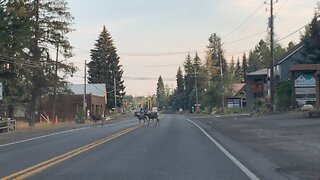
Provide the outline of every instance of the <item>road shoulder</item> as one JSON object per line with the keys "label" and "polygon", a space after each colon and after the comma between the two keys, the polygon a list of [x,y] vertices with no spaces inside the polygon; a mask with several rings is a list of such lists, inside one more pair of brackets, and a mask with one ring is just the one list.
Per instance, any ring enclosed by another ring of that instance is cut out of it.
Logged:
{"label": "road shoulder", "polygon": [[[314,179],[319,178],[319,172],[316,167],[320,167],[319,163],[315,162],[314,158],[318,157],[309,158],[313,155],[312,151],[317,149],[310,147],[314,145],[316,138],[314,137],[304,143],[310,145],[308,150],[308,146],[303,147],[306,151],[302,156],[300,149],[289,149],[297,146],[297,141],[301,142],[302,139],[297,139],[296,135],[300,133],[303,136],[314,136],[310,132],[315,126],[320,128],[320,121],[300,118],[297,114],[281,114],[283,115],[258,117],[243,117],[239,118],[233,117],[225,117],[221,118],[213,117],[190,117],[190,119],[197,123],[203,128],[214,138],[251,170],[263,179],[295,179],[295,177],[307,179]],[[304,131],[295,132],[296,130],[303,127]],[[303,166],[308,166],[304,168]]]}

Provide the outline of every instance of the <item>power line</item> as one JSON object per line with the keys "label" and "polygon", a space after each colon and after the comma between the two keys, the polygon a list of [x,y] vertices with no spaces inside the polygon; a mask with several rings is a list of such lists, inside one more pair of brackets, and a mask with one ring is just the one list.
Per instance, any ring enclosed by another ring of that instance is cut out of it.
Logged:
{"label": "power line", "polygon": [[[158,80],[158,78],[154,77],[133,77],[123,76],[123,79],[132,80]],[[176,79],[170,78],[162,78],[163,80],[170,81],[176,81]]]}
{"label": "power line", "polygon": [[123,64],[123,67],[128,68],[128,67],[131,68],[141,68],[156,67],[160,67],[173,66],[182,65],[180,64],[162,64],[160,65],[149,65],[143,66],[139,65],[135,66],[124,66]]}
{"label": "power line", "polygon": [[145,52],[135,53],[119,53],[120,56],[146,56],[146,57],[150,56],[154,57],[155,56],[167,56],[178,55],[185,54],[193,52],[203,53],[205,52],[200,52],[206,50],[204,49],[195,49],[193,50],[184,51],[170,52],[153,52],[149,53]]}
{"label": "power line", "polygon": [[[158,78],[154,77],[140,77],[128,76],[124,76],[121,78],[128,80],[158,80]],[[172,78],[162,78],[163,80],[170,81],[176,81],[176,79]],[[74,75],[74,77],[83,78],[85,77],[82,76]]]}
{"label": "power line", "polygon": [[286,36],[279,39],[278,40],[279,42],[289,37],[298,32],[302,29],[306,27],[309,23],[307,23],[307,24],[303,26],[291,33],[287,35]]}
{"label": "power line", "polygon": [[[39,62],[31,61],[27,61],[29,60],[23,61],[20,59],[15,58],[2,55],[0,55],[0,61],[14,64],[23,65],[33,67],[45,68],[49,65],[55,65],[55,61],[51,60],[53,61],[40,61],[39,63],[43,63],[44,64],[39,64],[37,63]],[[62,64],[61,62],[60,60],[60,64]]]}
{"label": "power line", "polygon": [[230,41],[223,44],[226,45],[227,45],[235,43],[241,41],[249,39],[257,36],[263,34],[267,32],[268,31],[261,31],[261,32],[248,36],[242,38],[232,41]]}
{"label": "power line", "polygon": [[264,6],[265,2],[261,4],[250,16],[243,21],[234,29],[225,36],[224,35],[223,39],[226,39],[232,34],[236,31],[244,24],[251,18]]}

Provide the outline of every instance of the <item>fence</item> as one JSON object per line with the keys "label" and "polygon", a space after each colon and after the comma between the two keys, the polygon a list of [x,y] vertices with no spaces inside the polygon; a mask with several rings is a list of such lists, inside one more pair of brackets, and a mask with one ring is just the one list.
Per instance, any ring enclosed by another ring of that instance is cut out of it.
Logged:
{"label": "fence", "polygon": [[6,130],[6,132],[13,131],[17,130],[16,129],[16,120],[6,119],[4,120],[0,120],[0,132],[5,132],[2,130]]}

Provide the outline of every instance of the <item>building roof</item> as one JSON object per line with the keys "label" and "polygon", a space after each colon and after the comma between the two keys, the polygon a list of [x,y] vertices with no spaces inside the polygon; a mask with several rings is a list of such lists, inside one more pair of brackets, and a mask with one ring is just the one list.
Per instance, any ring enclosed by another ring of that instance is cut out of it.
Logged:
{"label": "building roof", "polygon": [[267,68],[263,68],[265,69],[261,69],[247,74],[247,76],[254,76],[267,75],[268,71]]}
{"label": "building roof", "polygon": [[301,41],[300,43],[296,45],[289,51],[282,56],[282,58],[280,58],[280,61],[274,65],[278,65],[284,62],[285,61],[294,54],[304,47],[303,43]]}
{"label": "building roof", "polygon": [[233,95],[239,95],[242,90],[244,89],[246,84],[244,83],[236,83],[232,85],[233,87],[232,86],[232,91]]}
{"label": "building roof", "polygon": [[[98,96],[102,96],[106,97],[106,85],[104,84],[86,84],[86,94],[90,94]],[[75,94],[84,94],[84,84],[71,84],[70,86],[69,84],[69,89]]]}

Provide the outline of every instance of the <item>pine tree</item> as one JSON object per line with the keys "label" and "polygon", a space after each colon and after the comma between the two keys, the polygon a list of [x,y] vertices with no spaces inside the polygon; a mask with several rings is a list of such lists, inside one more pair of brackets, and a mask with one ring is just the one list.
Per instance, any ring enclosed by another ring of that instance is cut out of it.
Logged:
{"label": "pine tree", "polygon": [[125,87],[123,84],[122,76],[123,72],[122,67],[119,63],[119,58],[116,51],[113,41],[110,34],[107,30],[105,26],[104,26],[102,31],[99,36],[97,41],[96,41],[94,49],[91,50],[91,62],[88,63],[88,83],[105,83],[106,85],[107,97],[108,95],[107,102],[107,108],[115,108],[115,99],[114,94],[115,96],[114,90],[116,90],[116,95],[117,107],[122,106],[122,100],[125,93]]}
{"label": "pine tree", "polygon": [[165,104],[165,100],[166,96],[165,98],[166,95],[165,88],[163,80],[161,76],[159,76],[157,84],[157,88],[156,92],[157,100],[156,98],[157,102],[157,106],[159,110],[163,110],[162,109]]}
{"label": "pine tree", "polygon": [[232,55],[231,61],[229,67],[229,73],[228,73],[231,79],[231,81],[234,81],[235,77],[235,63],[234,58]]}
{"label": "pine tree", "polygon": [[299,63],[307,63],[305,64],[311,63],[313,64],[320,63],[320,21],[318,20],[319,16],[320,15],[315,14],[310,24],[306,29],[306,33],[305,34],[302,38],[302,41],[304,45],[304,50],[302,53],[302,57],[299,61]]}
{"label": "pine tree", "polygon": [[238,57],[237,62],[235,68],[235,78],[236,82],[239,82],[237,83],[241,82],[242,73],[243,71],[240,63],[240,59]]}
{"label": "pine tree", "polygon": [[191,110],[191,109],[193,102],[192,103],[193,96],[192,92],[194,87],[195,82],[194,79],[194,68],[191,56],[188,54],[184,63],[185,76],[184,80],[185,78],[185,107],[186,105],[185,109],[187,109]]}
{"label": "pine tree", "polygon": [[261,69],[262,65],[261,67],[261,63],[259,59],[259,55],[256,53],[254,52],[256,51],[251,51],[249,52],[248,63],[248,73],[250,73],[258,70]]}
{"label": "pine tree", "polygon": [[180,67],[179,66],[176,77],[177,85],[176,93],[177,101],[177,107],[180,108],[184,108],[184,80],[182,71]]}
{"label": "pine tree", "polygon": [[32,86],[31,91],[30,116],[32,120],[31,124],[34,124],[34,109],[37,105],[37,102],[40,97],[45,94],[52,93],[55,97],[56,89],[61,89],[66,88],[66,84],[64,81],[63,77],[59,77],[57,71],[66,74],[72,73],[74,69],[71,64],[63,64],[60,62],[55,62],[51,56],[50,49],[47,47],[53,46],[59,49],[58,53],[66,58],[66,59],[72,57],[72,47],[70,44],[66,35],[73,30],[71,26],[73,19],[69,11],[68,4],[65,0],[48,1],[34,0],[27,3],[30,8],[32,13],[32,18],[31,28],[33,37],[30,42],[30,60],[34,63],[47,67],[43,68],[36,67],[31,69],[33,72],[30,77]]}
{"label": "pine tree", "polygon": [[193,63],[194,71],[197,72],[199,71],[201,64],[201,59],[199,57],[197,52],[196,52]]}
{"label": "pine tree", "polygon": [[248,67],[246,55],[244,52],[242,59],[242,68],[241,81],[244,81],[247,73],[248,71],[247,67]]}
{"label": "pine tree", "polygon": [[[33,126],[35,121],[35,111],[40,111],[39,102],[41,96],[51,94],[54,89],[61,90],[67,88],[65,79],[66,75],[72,73],[75,69],[71,64],[56,62],[51,56],[52,53],[49,47],[59,47],[59,55],[63,55],[66,59],[71,57],[71,46],[66,35],[72,30],[70,27],[73,18],[68,11],[67,1],[61,0],[52,1],[30,0],[18,1],[14,0],[1,1],[1,6],[5,11],[3,22],[4,30],[0,34],[4,33],[5,38],[1,39],[4,44],[0,43],[2,53],[6,56],[10,57],[9,70],[11,84],[6,84],[9,92],[12,97],[17,96],[28,104],[27,113],[27,117],[30,126]],[[23,89],[25,93],[16,94],[13,89]],[[58,70],[62,77],[57,76],[56,70]]]}
{"label": "pine tree", "polygon": [[286,49],[287,52],[291,51],[295,46],[295,43],[291,41],[288,43],[288,45]]}
{"label": "pine tree", "polygon": [[259,45],[256,45],[254,50],[253,53],[255,54],[252,54],[254,58],[256,58],[256,54],[258,57],[258,59],[251,59],[256,62],[253,63],[256,65],[254,69],[255,69],[254,71],[261,69],[266,68],[270,66],[270,48],[269,48],[267,43],[263,40],[260,40],[258,44]]}
{"label": "pine tree", "polygon": [[220,63],[221,60],[223,72],[225,73],[228,69],[228,67],[226,59],[224,56],[224,53],[222,47],[221,38],[215,33],[209,37],[209,44],[207,47],[210,53],[212,61],[212,65],[217,68],[221,68]]}
{"label": "pine tree", "polygon": [[[27,92],[28,86],[26,85],[26,81],[23,81],[22,78],[26,68],[16,64],[19,62],[21,63],[23,58],[27,54],[23,51],[28,48],[28,42],[30,39],[31,34],[30,27],[30,14],[29,10],[25,7],[25,3],[22,1],[9,1],[5,2],[0,2],[0,30],[0,53],[1,57],[0,66],[0,78],[3,83],[4,87],[4,99],[3,104],[5,105],[9,104],[14,105],[27,102],[29,93]],[[2,59],[7,57],[7,61],[3,60]]]}

